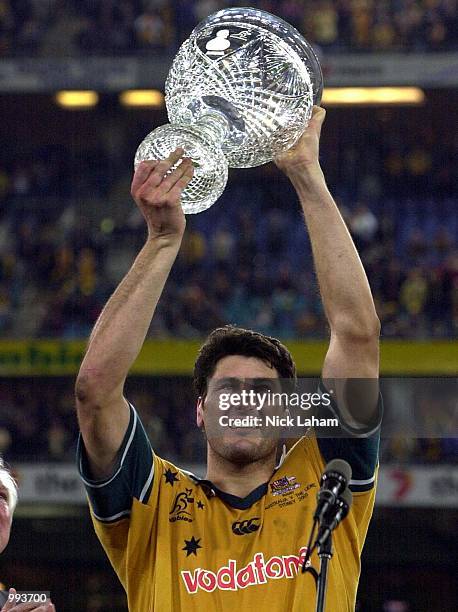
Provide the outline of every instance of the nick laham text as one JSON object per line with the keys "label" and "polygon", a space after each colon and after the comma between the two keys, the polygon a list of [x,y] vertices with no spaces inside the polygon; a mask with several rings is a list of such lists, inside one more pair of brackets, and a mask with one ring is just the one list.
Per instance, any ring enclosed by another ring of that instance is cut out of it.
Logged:
{"label": "nick laham text", "polygon": [[314,416],[306,417],[300,414],[296,416],[284,415],[266,415],[262,416],[256,415],[248,415],[241,417],[231,417],[228,415],[222,415],[219,419],[219,424],[221,427],[236,428],[244,428],[251,429],[267,427],[281,428],[290,427],[339,427],[339,422],[337,418],[319,418]]}

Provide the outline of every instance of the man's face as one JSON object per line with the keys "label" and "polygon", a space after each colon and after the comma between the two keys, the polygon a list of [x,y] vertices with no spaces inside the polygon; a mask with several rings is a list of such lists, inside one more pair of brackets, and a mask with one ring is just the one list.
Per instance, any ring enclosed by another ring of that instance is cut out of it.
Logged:
{"label": "man's face", "polygon": [[8,491],[6,487],[2,481],[2,474],[0,470],[0,554],[5,549],[7,545],[9,540],[12,521],[12,517],[10,511],[8,501]]}
{"label": "man's face", "polygon": [[[250,400],[255,396],[250,391],[256,394],[280,392],[280,381],[277,371],[258,358],[235,355],[229,355],[218,361],[213,376],[208,380],[206,396],[199,400],[197,407],[197,425],[205,428],[208,444],[216,454],[233,463],[243,465],[268,458],[275,454],[279,442],[274,430],[267,431],[256,426],[244,427],[220,425],[220,418],[224,416],[224,423],[228,423],[230,419],[249,417],[262,418],[268,412],[278,412],[278,407],[265,407],[261,410]],[[235,405],[232,401],[233,397],[240,396],[244,393],[245,400],[244,404]]]}

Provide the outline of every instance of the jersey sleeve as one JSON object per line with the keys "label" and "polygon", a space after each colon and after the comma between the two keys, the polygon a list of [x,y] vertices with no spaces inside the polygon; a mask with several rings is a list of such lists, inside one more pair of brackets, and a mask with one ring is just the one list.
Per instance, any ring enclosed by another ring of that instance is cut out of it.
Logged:
{"label": "jersey sleeve", "polygon": [[83,440],[80,433],[77,449],[77,460],[78,470],[87,492],[93,517],[100,522],[109,524],[130,516],[133,498],[141,502],[149,499],[152,489],[154,473],[154,455],[146,433],[139,417],[133,406],[129,404],[130,408],[130,418],[128,427],[119,451],[116,464],[112,476],[102,480],[95,480],[91,478],[87,455]]}
{"label": "jersey sleeve", "polygon": [[[382,396],[380,395],[375,419],[369,430],[362,434],[346,424],[334,399],[330,397],[330,405],[327,409],[329,416],[337,416],[342,426],[342,430],[337,437],[322,436],[317,432],[317,444],[325,464],[334,459],[338,458],[347,461],[352,469],[352,478],[350,482],[350,488],[353,493],[361,493],[371,490],[375,484],[378,461],[380,438],[380,427],[383,410]],[[321,381],[319,389],[321,393],[326,392],[326,388]]]}

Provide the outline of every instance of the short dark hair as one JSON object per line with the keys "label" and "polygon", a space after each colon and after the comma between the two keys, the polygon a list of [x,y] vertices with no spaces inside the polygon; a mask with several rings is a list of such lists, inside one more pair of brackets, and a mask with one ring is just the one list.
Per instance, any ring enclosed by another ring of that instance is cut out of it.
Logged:
{"label": "short dark hair", "polygon": [[281,379],[291,379],[294,384],[296,380],[296,366],[288,349],[278,339],[254,331],[245,329],[232,325],[228,325],[216,329],[209,335],[199,352],[194,367],[194,387],[198,395],[202,396],[206,393],[208,378],[212,376],[219,360],[226,356],[233,355],[239,355],[249,357],[255,357],[265,362],[271,367],[276,369]]}

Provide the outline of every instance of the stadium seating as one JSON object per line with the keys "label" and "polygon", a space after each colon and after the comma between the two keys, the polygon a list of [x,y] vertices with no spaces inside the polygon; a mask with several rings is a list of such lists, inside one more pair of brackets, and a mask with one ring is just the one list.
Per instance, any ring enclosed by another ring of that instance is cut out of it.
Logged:
{"label": "stadium seating", "polygon": [[[32,0],[2,0],[0,4],[0,56],[55,55],[121,54],[174,51],[195,24],[212,12],[228,6],[244,6],[244,2],[217,0],[177,0],[173,3],[162,0],[132,0],[96,2],[75,0],[36,2]],[[316,2],[309,0],[252,0],[249,5],[275,13],[293,24],[317,46],[324,50],[362,52],[373,50],[379,52],[392,51],[413,52],[453,50],[457,48],[457,9],[454,0],[439,0],[432,2],[390,1],[381,3],[374,0],[323,0]]]}

